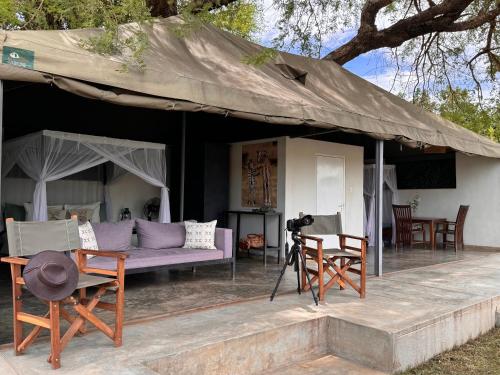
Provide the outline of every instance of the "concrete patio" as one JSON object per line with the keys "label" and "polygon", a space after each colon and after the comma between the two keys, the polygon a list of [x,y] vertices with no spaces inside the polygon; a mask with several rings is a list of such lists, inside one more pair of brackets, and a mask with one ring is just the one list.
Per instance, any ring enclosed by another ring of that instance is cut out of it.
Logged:
{"label": "concrete patio", "polygon": [[[332,366],[337,370],[349,370],[350,374],[375,373],[370,369],[390,373],[422,363],[436,354],[484,333],[499,323],[500,293],[500,254],[465,252],[467,259],[367,279],[367,299],[361,300],[350,290],[329,290],[326,302],[318,307],[313,305],[309,294],[298,295],[284,292],[291,287],[292,274],[276,300],[271,303],[265,297],[163,317],[126,326],[124,332],[124,345],[116,350],[107,338],[97,332],[75,339],[63,353],[60,374],[175,374],[224,374],[263,373],[269,371],[281,373],[333,373]],[[42,340],[31,347],[26,355],[15,357],[10,347],[1,351],[0,373],[5,374],[45,374],[51,370],[46,360],[49,348]]]}

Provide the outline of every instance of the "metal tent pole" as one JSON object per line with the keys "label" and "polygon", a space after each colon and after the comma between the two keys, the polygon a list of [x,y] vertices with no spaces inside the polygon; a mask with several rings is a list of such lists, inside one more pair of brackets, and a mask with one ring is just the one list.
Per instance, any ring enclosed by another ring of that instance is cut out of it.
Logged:
{"label": "metal tent pole", "polygon": [[383,158],[384,154],[384,140],[376,140],[376,150],[375,179],[375,255],[375,276],[382,276],[383,272],[383,239],[382,235],[383,217],[383,189],[384,177],[383,179],[384,162]]}
{"label": "metal tent pole", "polygon": [[[0,80],[0,202],[1,200],[1,185],[2,181],[1,177],[2,173],[1,168],[2,163],[3,141],[3,117],[4,99],[4,95],[3,82],[4,81]],[[2,222],[0,225],[0,229],[4,229],[4,225],[2,220]]]}
{"label": "metal tent pole", "polygon": [[186,116],[187,118],[186,112],[182,112],[182,124],[181,147],[181,164],[180,187],[180,221],[184,221],[184,210],[185,188],[185,176],[186,154]]}

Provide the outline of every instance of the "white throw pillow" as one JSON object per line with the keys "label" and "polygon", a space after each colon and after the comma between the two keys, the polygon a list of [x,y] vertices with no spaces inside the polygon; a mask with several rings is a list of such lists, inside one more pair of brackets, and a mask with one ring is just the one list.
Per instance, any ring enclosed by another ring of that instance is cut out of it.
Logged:
{"label": "white throw pillow", "polygon": [[93,210],[92,216],[90,220],[91,222],[95,224],[100,223],[100,202],[94,202],[96,203],[84,204],[65,204],[64,207],[67,211],[71,212],[72,209],[88,209]]}
{"label": "white throw pillow", "polygon": [[[91,250],[99,250],[96,238],[91,223],[87,221],[87,222],[83,224],[78,226],[81,246],[82,249]],[[87,258],[91,258],[95,255],[87,255]]]}
{"label": "white throw pillow", "polygon": [[[24,205],[26,216],[25,215],[26,221],[32,221],[33,219],[33,203],[24,203]],[[49,211],[50,210],[64,210],[63,205],[51,205],[47,207]]]}
{"label": "white throw pillow", "polygon": [[215,244],[215,231],[217,220],[206,223],[194,223],[189,221],[185,221],[184,223],[186,231],[186,239],[183,248],[202,249],[216,249]]}

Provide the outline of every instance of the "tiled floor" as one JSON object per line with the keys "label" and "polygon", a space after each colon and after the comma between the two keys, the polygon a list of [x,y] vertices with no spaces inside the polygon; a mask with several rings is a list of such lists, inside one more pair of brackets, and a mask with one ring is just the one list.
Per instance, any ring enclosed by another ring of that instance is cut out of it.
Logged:
{"label": "tiled floor", "polygon": [[[282,267],[277,265],[274,261],[269,261],[266,268],[262,264],[262,258],[257,257],[238,259],[235,281],[231,279],[229,265],[198,267],[195,274],[190,270],[162,271],[126,276],[126,321],[132,321],[144,319],[156,316],[176,314],[190,310],[268,296],[272,291]],[[448,250],[438,250],[410,249],[397,252],[388,248],[384,253],[384,272],[391,272],[460,260],[477,258],[489,254],[476,251],[455,252]],[[11,302],[9,272],[8,268],[2,267],[0,271],[0,344],[10,342],[12,337]],[[278,293],[293,292],[296,287],[296,280],[293,268],[288,267]],[[45,306],[29,295],[25,296],[24,303],[26,310],[33,312],[45,311]],[[373,251],[369,251],[368,272],[373,274]],[[105,320],[112,318],[105,313]]]}

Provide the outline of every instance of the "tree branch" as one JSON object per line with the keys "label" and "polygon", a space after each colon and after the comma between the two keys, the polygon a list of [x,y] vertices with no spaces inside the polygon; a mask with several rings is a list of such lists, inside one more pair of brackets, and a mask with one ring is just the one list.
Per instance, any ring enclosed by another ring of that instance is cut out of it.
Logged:
{"label": "tree branch", "polygon": [[438,4],[432,3],[428,8],[401,20],[382,30],[377,30],[375,23],[377,13],[384,7],[393,2],[388,0],[368,0],[363,9],[360,26],[357,35],[347,43],[328,54],[325,59],[332,60],[342,65],[356,57],[364,53],[384,47],[395,48],[407,41],[428,34],[438,32],[456,32],[476,28],[497,18],[500,13],[500,7],[498,4],[492,11],[480,13],[476,16],[465,21],[456,22],[473,0],[447,0]]}

